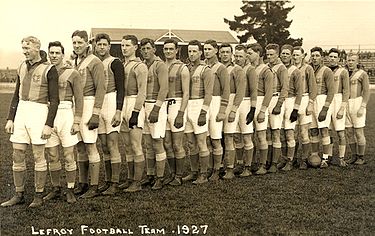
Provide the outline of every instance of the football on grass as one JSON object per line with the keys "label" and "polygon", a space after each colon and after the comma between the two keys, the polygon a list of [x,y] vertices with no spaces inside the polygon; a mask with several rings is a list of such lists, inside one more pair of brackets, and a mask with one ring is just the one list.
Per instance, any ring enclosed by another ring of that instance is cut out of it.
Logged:
{"label": "football on grass", "polygon": [[316,168],[320,166],[321,162],[321,159],[318,154],[314,153],[310,155],[308,159],[308,164],[312,167]]}

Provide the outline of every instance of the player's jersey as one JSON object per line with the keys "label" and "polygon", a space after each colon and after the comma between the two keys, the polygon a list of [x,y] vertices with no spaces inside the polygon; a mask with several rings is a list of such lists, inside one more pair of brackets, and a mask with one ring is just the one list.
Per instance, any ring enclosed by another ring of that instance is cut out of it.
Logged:
{"label": "player's jersey", "polygon": [[189,99],[204,99],[203,107],[204,106],[205,106],[207,110],[212,100],[214,81],[213,75],[211,70],[207,65],[202,62],[195,66],[191,65],[188,66],[190,73]]}
{"label": "player's jersey", "polygon": [[29,101],[46,104],[48,103],[48,87],[47,72],[51,69],[52,65],[46,62],[40,64],[35,67],[32,67],[28,70],[26,62],[23,62],[19,68],[18,73],[20,81],[19,96],[20,100]]}
{"label": "player's jersey", "polygon": [[245,73],[242,68],[238,65],[232,63],[227,66],[227,70],[229,74],[230,82],[230,93],[235,95],[233,102],[233,106],[235,107],[239,107],[245,95],[246,87]]}
{"label": "player's jersey", "polygon": [[342,102],[347,102],[347,101],[349,97],[349,76],[348,72],[345,68],[341,67],[339,67],[333,71],[334,75],[334,79],[335,89],[334,93],[336,94],[339,93],[343,95],[342,98]]}
{"label": "player's jersey", "polygon": [[182,98],[183,94],[182,87],[181,72],[185,65],[179,60],[177,60],[171,64],[168,70],[168,74],[169,80],[168,86],[169,88],[167,97],[170,98]]}
{"label": "player's jersey", "polygon": [[314,100],[315,100],[317,93],[317,88],[315,76],[313,68],[308,64],[307,63],[303,63],[299,69],[301,72],[301,78],[303,81],[303,93],[308,93],[309,95],[309,99]]}
{"label": "player's jersey", "polygon": [[161,102],[164,102],[166,98],[168,91],[168,79],[167,68],[165,64],[159,57],[155,57],[154,59],[148,67],[148,72],[146,100],[157,100]]}
{"label": "player's jersey", "polygon": [[124,64],[125,72],[124,88],[125,86],[125,96],[137,96],[136,102],[134,108],[139,111],[140,111],[143,105],[146,98],[147,79],[148,75],[148,71],[147,66],[138,58],[134,58],[136,59],[130,60]]}
{"label": "player's jersey", "polygon": [[104,70],[106,88],[106,93],[116,92],[116,86],[115,81],[114,74],[111,68],[111,66],[112,62],[117,58],[110,56],[103,60]]}
{"label": "player's jersey", "polygon": [[356,69],[351,73],[350,80],[349,91],[350,89],[350,99],[352,99],[363,96],[362,97],[363,99],[362,103],[367,104],[368,102],[370,93],[369,88],[369,79],[367,74],[364,70],[360,69]]}
{"label": "player's jersey", "polygon": [[273,83],[274,75],[268,65],[264,64],[261,64],[257,66],[255,70],[258,80],[257,92],[258,96],[264,96],[263,103],[262,101],[262,106],[263,110],[268,107],[270,102],[273,95]]}
{"label": "player's jersey", "polygon": [[229,101],[230,86],[229,81],[229,74],[227,71],[226,67],[220,62],[216,60],[213,64],[209,65],[213,74],[214,78],[214,81],[213,96],[221,96],[220,105],[220,111],[224,113],[227,106]]}

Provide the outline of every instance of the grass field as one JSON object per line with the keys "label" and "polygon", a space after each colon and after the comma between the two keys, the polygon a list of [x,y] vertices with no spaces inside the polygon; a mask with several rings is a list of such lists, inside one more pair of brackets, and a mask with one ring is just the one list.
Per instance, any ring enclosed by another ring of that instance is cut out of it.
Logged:
{"label": "grass field", "polygon": [[[331,166],[327,169],[309,169],[305,171],[294,170],[288,173],[278,173],[273,175],[253,176],[246,179],[238,179],[199,186],[194,186],[190,183],[175,188],[167,187],[160,191],[153,192],[148,188],[139,193],[131,194],[121,193],[114,197],[98,197],[91,200],[82,200],[72,205],[62,201],[47,202],[41,209],[30,209],[26,206],[33,200],[33,168],[30,150],[27,152],[28,164],[26,191],[26,204],[20,205],[10,208],[1,208],[1,223],[0,236],[43,235],[60,235],[54,229],[58,230],[61,235],[110,235],[111,230],[105,233],[103,229],[118,228],[129,234],[138,235],[149,235],[138,226],[144,225],[161,231],[148,231],[161,234],[163,228],[166,235],[177,235],[180,228],[180,235],[192,235],[199,230],[199,235],[203,235],[204,225],[208,225],[205,235],[375,235],[375,163],[374,159],[375,145],[375,99],[368,104],[368,119],[366,133],[368,147],[366,153],[367,164],[363,166],[351,166],[345,169]],[[0,202],[6,201],[14,192],[12,181],[11,162],[12,147],[7,134],[3,130],[6,120],[10,94],[0,94],[0,187]],[[120,179],[125,180],[125,167]],[[82,234],[81,227],[86,227],[86,231]],[[89,228],[97,231],[91,234]],[[50,189],[49,183],[46,190]]]}

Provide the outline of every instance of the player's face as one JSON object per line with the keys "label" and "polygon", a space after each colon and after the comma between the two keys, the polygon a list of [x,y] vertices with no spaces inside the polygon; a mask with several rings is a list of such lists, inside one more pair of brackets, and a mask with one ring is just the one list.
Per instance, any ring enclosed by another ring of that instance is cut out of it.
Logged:
{"label": "player's face", "polygon": [[271,49],[267,50],[266,49],[266,54],[267,58],[271,64],[273,64],[277,63],[278,57],[278,55],[276,51],[277,50]]}
{"label": "player's face", "polygon": [[53,46],[49,48],[48,54],[50,62],[54,65],[58,65],[62,63],[64,55],[62,52],[62,51],[61,47],[57,46]]}
{"label": "player's face", "polygon": [[87,42],[82,38],[78,36],[74,36],[72,39],[73,47],[74,52],[78,55],[81,55],[86,52],[86,50],[88,46],[88,42]]}
{"label": "player's face", "polygon": [[340,58],[339,60],[339,56],[338,53],[334,52],[331,52],[329,55],[329,62],[330,66],[334,66],[338,65]]}
{"label": "player's face", "polygon": [[315,51],[311,53],[311,58],[312,64],[316,66],[320,64],[321,64],[322,58],[322,57],[319,51]]}
{"label": "player's face", "polygon": [[33,43],[29,42],[23,42],[22,45],[23,54],[24,54],[27,61],[32,61],[37,58],[39,54],[39,50]]}
{"label": "player's face", "polygon": [[147,60],[152,58],[155,54],[156,50],[150,43],[148,43],[142,46],[141,47],[141,51],[143,58]]}
{"label": "player's face", "polygon": [[227,63],[231,61],[232,57],[232,52],[230,47],[223,47],[221,48],[220,48],[219,52],[219,56],[221,60],[222,63]]}
{"label": "player's face", "polygon": [[96,53],[100,56],[104,56],[108,54],[109,54],[110,48],[110,46],[109,42],[105,39],[100,39],[95,45],[95,49]]}
{"label": "player's face", "polygon": [[176,58],[177,56],[178,49],[176,48],[174,43],[168,43],[163,46],[163,52],[165,56],[165,58],[171,60]]}
{"label": "player's face", "polygon": [[215,56],[217,52],[217,49],[215,48],[210,44],[205,44],[204,47],[204,55],[206,59],[209,59]]}
{"label": "player's face", "polygon": [[247,53],[250,63],[252,63],[256,62],[259,58],[259,54],[250,48],[248,48]]}
{"label": "player's face", "polygon": [[296,64],[300,64],[302,62],[303,58],[303,53],[299,50],[294,50],[293,53],[293,59]]}
{"label": "player's face", "polygon": [[124,56],[125,57],[129,57],[133,55],[135,55],[136,51],[138,46],[137,45],[133,45],[132,41],[131,40],[127,40],[123,39],[121,42],[121,46],[122,52]]}
{"label": "player's face", "polygon": [[283,49],[281,52],[280,57],[283,63],[290,63],[292,59],[292,52],[288,49]]}
{"label": "player's face", "polygon": [[245,66],[246,62],[247,55],[245,51],[243,50],[236,50],[235,53],[235,63],[240,66],[242,67]]}
{"label": "player's face", "polygon": [[188,45],[188,54],[189,60],[192,62],[196,62],[194,61],[200,60],[202,52],[199,50],[199,46],[197,45]]}
{"label": "player's face", "polygon": [[354,55],[353,56],[349,56],[347,60],[347,63],[349,70],[353,70],[357,68],[358,62],[358,56]]}

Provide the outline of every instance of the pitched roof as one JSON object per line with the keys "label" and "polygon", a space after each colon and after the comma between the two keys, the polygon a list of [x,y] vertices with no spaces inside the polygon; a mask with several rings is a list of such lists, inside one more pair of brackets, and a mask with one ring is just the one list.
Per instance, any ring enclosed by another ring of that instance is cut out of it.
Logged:
{"label": "pitched roof", "polygon": [[136,35],[139,40],[146,37],[163,42],[167,37],[168,39],[169,32],[178,37],[178,41],[188,42],[194,39],[203,42],[209,39],[213,39],[219,42],[224,42],[233,44],[238,43],[238,40],[231,35],[229,31],[222,31],[200,30],[187,30],[171,29],[170,31],[167,29],[141,29],[119,28],[91,28],[91,37],[93,37],[99,33],[107,33],[113,41],[121,41],[123,35],[130,34]]}

